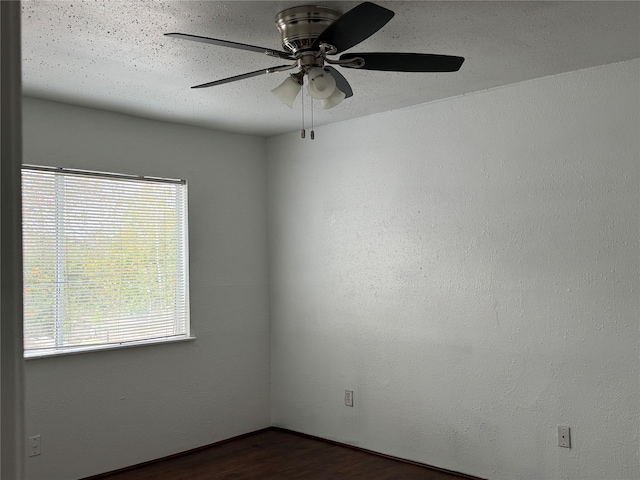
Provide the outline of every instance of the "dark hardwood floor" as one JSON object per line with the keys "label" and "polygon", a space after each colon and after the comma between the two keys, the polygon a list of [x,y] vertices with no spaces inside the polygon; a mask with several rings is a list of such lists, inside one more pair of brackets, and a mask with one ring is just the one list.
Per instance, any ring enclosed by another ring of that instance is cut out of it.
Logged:
{"label": "dark hardwood floor", "polygon": [[290,479],[321,480],[363,479],[370,480],[458,480],[471,477],[460,476],[381,456],[306,436],[276,429],[269,429],[245,437],[123,471],[90,478],[104,480],[208,480],[218,479],[241,480],[286,480]]}

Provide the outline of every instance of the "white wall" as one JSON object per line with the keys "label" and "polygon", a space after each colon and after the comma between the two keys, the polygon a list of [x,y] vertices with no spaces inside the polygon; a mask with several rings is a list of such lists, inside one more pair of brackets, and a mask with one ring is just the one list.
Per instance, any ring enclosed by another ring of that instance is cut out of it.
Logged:
{"label": "white wall", "polygon": [[265,139],[152,121],[27,98],[24,103],[24,163],[28,163],[187,179],[189,191],[191,311],[192,331],[199,338],[194,342],[82,354],[28,361],[26,371],[27,408],[27,435],[42,435],[42,455],[27,459],[28,480],[68,480],[104,472],[190,449],[270,425],[269,372],[269,333],[266,230]]}
{"label": "white wall", "polygon": [[[269,210],[273,424],[492,480],[539,479],[639,479],[639,317],[640,105],[639,92],[640,64],[637,60],[526,82],[449,100],[318,128],[315,141],[302,140],[295,133],[267,140]],[[573,449],[557,447],[556,425],[572,426]],[[343,406],[345,388],[354,388],[355,408]]]}

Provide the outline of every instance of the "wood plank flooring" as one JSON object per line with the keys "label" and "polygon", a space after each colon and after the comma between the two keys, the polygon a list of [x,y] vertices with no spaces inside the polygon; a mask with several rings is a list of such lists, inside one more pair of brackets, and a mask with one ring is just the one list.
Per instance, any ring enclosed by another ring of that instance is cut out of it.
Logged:
{"label": "wood plank flooring", "polygon": [[359,480],[457,480],[471,478],[447,473],[365,452],[286,431],[269,429],[251,435],[214,446],[116,473],[90,477],[94,480],[199,480],[217,480],[221,479],[236,480]]}

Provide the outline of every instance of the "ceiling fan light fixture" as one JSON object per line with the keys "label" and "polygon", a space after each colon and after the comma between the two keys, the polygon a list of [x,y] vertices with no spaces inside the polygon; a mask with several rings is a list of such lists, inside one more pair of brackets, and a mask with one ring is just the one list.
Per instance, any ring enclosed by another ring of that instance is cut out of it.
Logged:
{"label": "ceiling fan light fixture", "polygon": [[328,98],[336,91],[336,82],[333,76],[327,71],[318,67],[314,67],[309,70],[308,75],[308,91],[312,98],[319,100],[323,100]]}
{"label": "ceiling fan light fixture", "polygon": [[335,88],[334,92],[330,96],[320,102],[323,109],[329,109],[334,107],[340,103],[347,97],[344,92],[337,88]]}
{"label": "ceiling fan light fixture", "polygon": [[277,97],[290,108],[292,108],[295,100],[301,89],[301,86],[296,79],[289,75],[279,86],[272,90],[272,93]]}
{"label": "ceiling fan light fixture", "polygon": [[[276,26],[281,35],[283,51],[231,41],[181,33],[165,33],[171,37],[258,53],[294,62],[221,79],[192,87],[197,88],[206,88],[255,77],[259,75],[298,69],[297,73],[292,74],[272,91],[282,102],[292,109],[304,83],[304,77],[308,76],[308,94],[320,102],[323,109],[333,108],[345,99],[353,96],[353,91],[348,81],[334,66],[351,69],[398,72],[457,72],[464,61],[463,57],[447,55],[397,52],[343,53],[364,41],[383,27],[393,18],[395,12],[366,0],[344,14],[330,8],[314,5],[303,5],[283,10],[276,15]],[[301,102],[303,122],[304,127],[304,102]],[[312,123],[313,127],[313,102],[311,102]],[[339,54],[340,58],[328,58]]]}

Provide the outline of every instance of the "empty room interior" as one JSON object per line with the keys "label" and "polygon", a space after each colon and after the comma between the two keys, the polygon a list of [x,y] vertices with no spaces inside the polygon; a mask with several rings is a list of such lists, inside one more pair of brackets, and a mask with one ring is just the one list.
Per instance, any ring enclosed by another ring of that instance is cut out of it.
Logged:
{"label": "empty room interior", "polygon": [[[186,279],[187,323],[184,338],[120,348],[38,349],[24,360],[24,438],[39,438],[39,454],[24,457],[26,480],[75,480],[121,469],[272,427],[276,427],[485,480],[640,480],[640,1],[313,2],[321,32],[311,33],[312,47],[296,39],[300,1],[28,1],[22,1],[22,164],[31,166],[182,181],[188,190],[188,231]],[[296,89],[289,103],[270,91],[290,83]],[[570,447],[560,446],[559,427],[569,427]],[[323,80],[330,84],[332,97],[314,91]],[[225,83],[206,84],[249,72],[254,74]],[[348,35],[365,37],[337,47]],[[188,35],[225,40],[213,44]]]}

